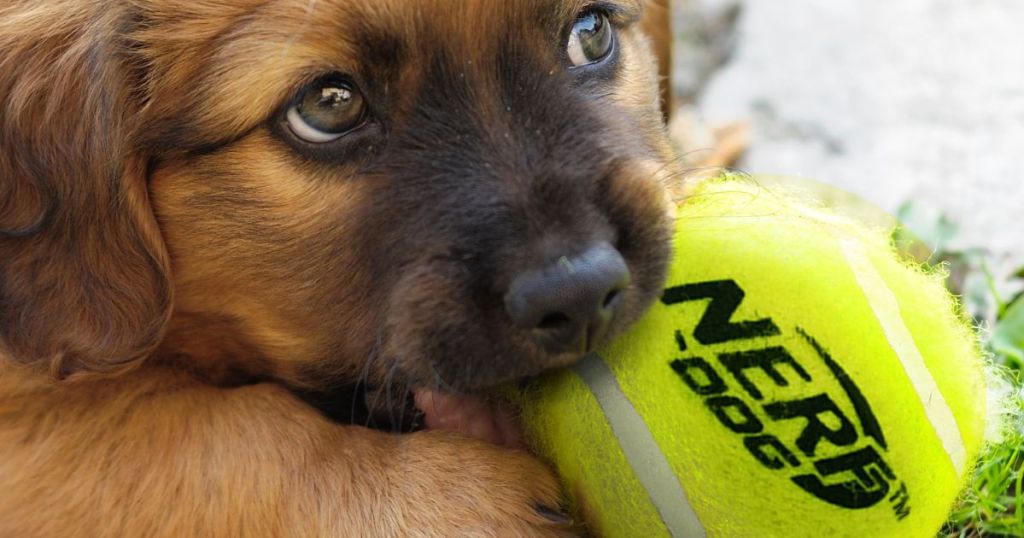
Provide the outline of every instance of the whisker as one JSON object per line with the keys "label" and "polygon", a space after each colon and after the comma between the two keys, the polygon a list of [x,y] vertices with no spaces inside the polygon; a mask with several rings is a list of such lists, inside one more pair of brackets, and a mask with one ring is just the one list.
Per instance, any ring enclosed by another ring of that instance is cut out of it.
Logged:
{"label": "whisker", "polygon": [[[385,403],[389,421],[392,431],[400,430],[400,425],[396,421],[395,407],[397,403],[393,393],[395,386],[394,378],[397,371],[398,362],[396,360],[391,368],[387,377],[387,382],[384,387]],[[404,408],[404,402],[402,404]]]}
{"label": "whisker", "polygon": [[[463,371],[466,384],[468,384],[472,379],[472,361],[465,361]],[[460,419],[459,430],[462,431],[467,431],[467,426],[464,421],[468,419],[464,413]]]}
{"label": "whisker", "polygon": [[[369,378],[373,365],[380,357],[383,344],[383,332],[381,329],[378,334],[373,347],[358,376],[350,405],[350,417],[355,417],[359,397],[363,398],[365,404],[369,404],[366,401],[366,389],[369,385]],[[371,411],[367,405],[368,416],[366,425],[369,426]]]}
{"label": "whisker", "polygon": [[[403,431],[406,412],[409,406],[407,401],[404,400],[412,393],[412,385],[408,382],[404,382],[401,384],[402,390],[398,393],[403,399],[400,406],[398,421],[393,423],[393,429],[396,433],[400,433]],[[415,423],[411,423],[411,428],[415,427]],[[412,419],[415,420],[415,414]]]}
{"label": "whisker", "polygon": [[434,382],[436,387],[445,391],[451,394],[456,394],[457,392],[455,388],[444,380],[440,373],[437,370],[432,360],[428,362],[434,377]]}
{"label": "whisker", "polygon": [[395,375],[398,370],[398,366],[399,362],[397,360],[392,362],[382,382],[383,390],[376,390],[371,409],[375,410],[379,408],[380,401],[383,392],[384,405],[387,407],[389,421],[393,420],[392,411],[390,408],[391,402],[391,388],[394,382]]}

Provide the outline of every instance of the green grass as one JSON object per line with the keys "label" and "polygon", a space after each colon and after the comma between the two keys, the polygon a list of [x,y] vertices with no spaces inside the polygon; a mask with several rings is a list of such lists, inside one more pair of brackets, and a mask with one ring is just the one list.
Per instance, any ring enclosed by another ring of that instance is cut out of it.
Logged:
{"label": "green grass", "polygon": [[1024,292],[1024,267],[1010,271],[994,272],[991,268],[994,257],[983,249],[975,248],[964,249],[952,246],[957,235],[957,225],[944,217],[931,215],[909,203],[902,208],[898,217],[906,227],[894,237],[899,245],[923,262],[944,264],[949,272],[948,287],[961,298],[964,314],[973,318],[991,362],[992,391],[1005,406],[1005,421],[983,453],[957,505],[939,536],[943,538],[962,537],[1024,537]]}

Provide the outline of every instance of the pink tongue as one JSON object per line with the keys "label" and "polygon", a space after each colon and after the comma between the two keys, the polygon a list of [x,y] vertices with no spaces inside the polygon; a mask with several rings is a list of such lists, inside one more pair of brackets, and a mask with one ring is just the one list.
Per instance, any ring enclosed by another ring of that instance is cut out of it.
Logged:
{"label": "pink tongue", "polygon": [[525,445],[522,433],[515,416],[507,408],[477,396],[461,395],[453,395],[425,389],[419,389],[414,392],[415,405],[424,413],[424,419],[427,429],[450,432],[511,448],[524,449]]}

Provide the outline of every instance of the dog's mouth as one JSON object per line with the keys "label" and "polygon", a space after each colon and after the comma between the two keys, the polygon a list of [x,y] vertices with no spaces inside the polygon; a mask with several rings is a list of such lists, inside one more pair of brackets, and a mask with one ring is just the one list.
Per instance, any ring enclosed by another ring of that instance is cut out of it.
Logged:
{"label": "dog's mouth", "polygon": [[406,385],[376,386],[359,385],[348,389],[324,392],[293,390],[295,394],[336,422],[361,426],[396,434],[404,434],[427,430],[450,433],[510,448],[523,449],[526,445],[515,406],[498,396],[488,394],[454,393],[432,388],[410,388]]}
{"label": "dog's mouth", "polygon": [[422,426],[428,430],[436,430],[472,438],[502,446],[520,449],[525,447],[524,439],[517,415],[511,405],[502,401],[477,395],[456,395],[428,389],[418,389],[413,391],[413,399],[416,407],[421,413]]}

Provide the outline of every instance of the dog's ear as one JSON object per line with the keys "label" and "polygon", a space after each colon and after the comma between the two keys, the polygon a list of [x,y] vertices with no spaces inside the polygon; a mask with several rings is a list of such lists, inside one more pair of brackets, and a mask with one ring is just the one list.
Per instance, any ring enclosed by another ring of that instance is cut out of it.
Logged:
{"label": "dog's ear", "polygon": [[99,10],[90,2],[71,2],[72,8],[20,10],[19,16],[0,19],[0,355],[46,367],[58,378],[82,371],[108,372],[125,368],[148,354],[159,342],[170,311],[171,298],[167,254],[148,200],[146,180],[148,160],[132,143],[133,135],[141,129],[139,115],[145,105],[143,64],[130,60],[134,45],[122,37],[132,18],[120,8]]}
{"label": "dog's ear", "polygon": [[658,66],[661,95],[662,111],[667,121],[673,109],[671,70],[672,72],[673,42],[671,0],[645,0],[643,26],[652,43],[652,48],[656,56]]}

